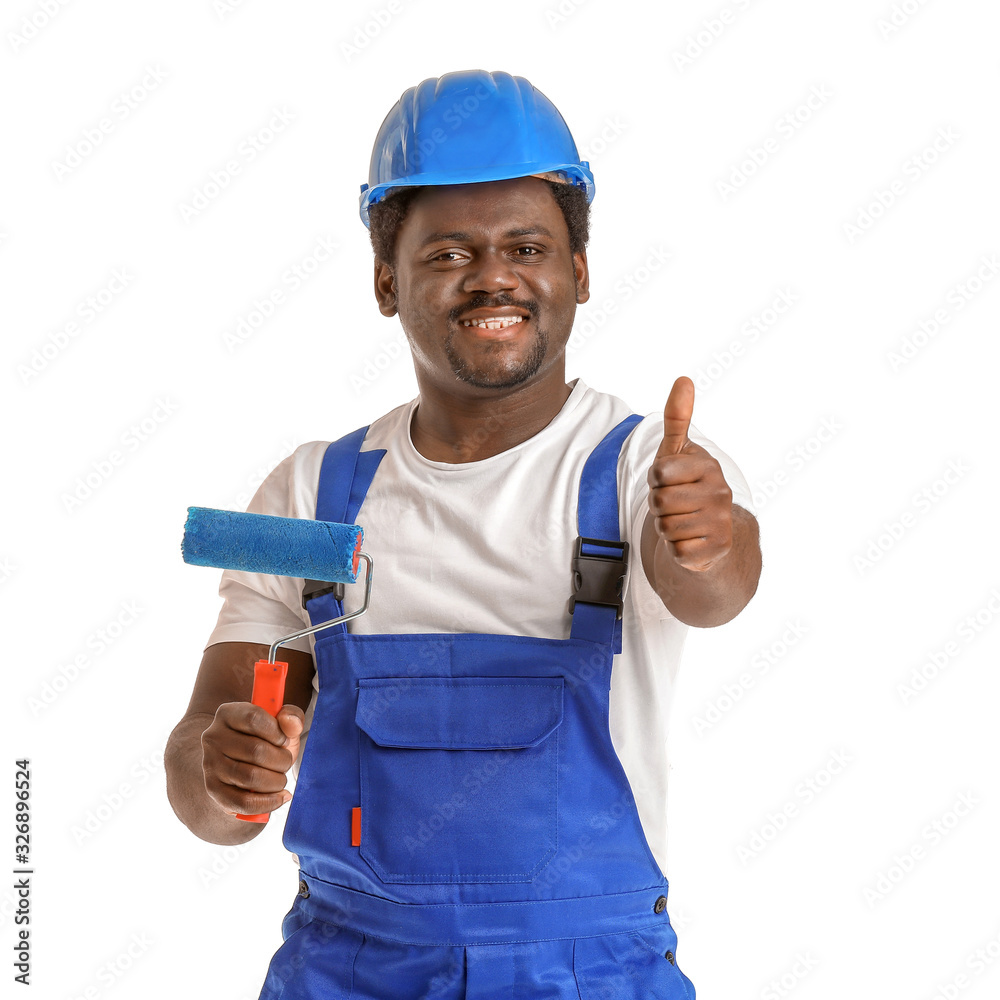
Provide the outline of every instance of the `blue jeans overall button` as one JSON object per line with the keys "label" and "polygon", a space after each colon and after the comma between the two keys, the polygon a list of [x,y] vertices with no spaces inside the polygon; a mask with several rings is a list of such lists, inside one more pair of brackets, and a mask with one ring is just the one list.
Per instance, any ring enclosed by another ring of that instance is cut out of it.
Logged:
{"label": "blue jeans overall button", "polygon": [[558,827],[559,728],[563,720],[563,677],[467,677],[360,678],[356,722],[359,729],[362,832],[359,852],[383,882],[438,883],[530,881],[556,854]]}
{"label": "blue jeans overall button", "polygon": [[659,896],[655,902],[654,907],[654,912],[658,914],[662,913],[666,910],[667,900],[665,896]]}

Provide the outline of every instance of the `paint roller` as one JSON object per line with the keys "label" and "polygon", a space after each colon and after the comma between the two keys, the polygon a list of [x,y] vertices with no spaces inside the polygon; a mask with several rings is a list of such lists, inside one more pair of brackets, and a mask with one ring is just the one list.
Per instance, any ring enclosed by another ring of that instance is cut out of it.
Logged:
{"label": "paint roller", "polygon": [[[346,584],[356,582],[360,560],[366,561],[365,593],[363,605],[359,610],[281,637],[270,646],[268,659],[255,662],[252,702],[276,717],[283,703],[288,663],[274,660],[278,647],[288,642],[357,617],[368,610],[372,581],[373,563],[370,556],[361,550],[364,534],[359,525],[194,507],[189,507],[182,543],[182,555],[185,563],[206,567],[302,578],[306,580],[307,594],[312,583]],[[238,815],[241,820],[266,823],[270,814]]]}

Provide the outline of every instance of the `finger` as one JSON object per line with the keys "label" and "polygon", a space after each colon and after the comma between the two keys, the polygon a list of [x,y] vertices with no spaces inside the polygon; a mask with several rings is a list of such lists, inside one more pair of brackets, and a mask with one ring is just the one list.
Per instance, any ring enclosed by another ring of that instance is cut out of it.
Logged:
{"label": "finger", "polygon": [[264,740],[233,732],[222,736],[206,731],[202,738],[203,752],[206,760],[212,762],[223,760],[259,767],[269,771],[283,773],[288,770],[294,759],[287,747],[277,747]]}
{"label": "finger", "polygon": [[300,742],[305,726],[304,714],[301,708],[295,705],[284,705],[276,717],[279,725],[287,738],[287,742],[283,747],[291,756],[293,762],[298,759],[300,751]]}
{"label": "finger", "polygon": [[661,455],[656,457],[647,472],[647,482],[650,489],[667,488],[671,489],[680,488],[690,489],[712,478],[712,467],[703,454],[697,453],[702,449],[690,442],[682,455]]}
{"label": "finger", "polygon": [[216,719],[230,730],[263,739],[276,746],[284,746],[287,739],[276,719],[266,710],[249,702],[234,702],[220,705],[216,713]]}
{"label": "finger", "polygon": [[242,815],[259,815],[275,811],[291,799],[291,793],[286,790],[272,794],[240,790],[236,788],[222,785],[217,787],[207,786],[208,794],[223,812],[233,816]]}
{"label": "finger", "polygon": [[304,729],[304,714],[301,708],[295,705],[283,705],[276,718],[283,733],[290,740],[297,739],[302,733]]}
{"label": "finger", "polygon": [[285,788],[287,781],[286,772],[223,757],[215,762],[211,769],[211,775],[220,784],[245,791],[266,794],[278,793]]}
{"label": "finger", "polygon": [[233,814],[254,815],[273,811],[289,800],[292,794],[285,788],[287,778],[284,771],[277,771],[221,756],[215,756],[211,761],[205,760],[205,787],[210,797],[225,811]]}
{"label": "finger", "polygon": [[718,468],[705,463],[700,456],[690,453],[700,447],[691,443],[685,455],[656,458],[647,473],[650,506],[654,513],[679,513],[711,508],[727,515],[731,510],[732,491]]}
{"label": "finger", "polygon": [[664,435],[656,457],[679,454],[688,442],[688,432],[694,404],[694,385],[691,379],[686,376],[681,376],[673,384],[664,409]]}
{"label": "finger", "polygon": [[685,541],[695,541],[706,537],[706,531],[703,521],[697,511],[695,514],[681,513],[675,514],[657,515],[655,525],[658,535],[668,541],[674,543]]}
{"label": "finger", "polygon": [[214,753],[210,759],[207,754],[204,763],[204,780],[207,793],[222,810],[233,815],[257,815],[275,810],[291,798],[291,793],[285,788],[287,780],[283,769],[291,764],[290,756],[275,770],[228,758]]}
{"label": "finger", "polygon": [[684,539],[671,543],[673,547],[676,561],[685,568],[692,571],[701,572],[710,568],[729,551],[730,545],[716,543],[704,538]]}
{"label": "finger", "polygon": [[704,497],[696,491],[696,483],[689,486],[674,486],[654,488],[649,492],[648,505],[650,510],[654,516],[678,515],[695,515],[704,508]]}
{"label": "finger", "polygon": [[649,510],[656,520],[656,527],[661,536],[670,540],[708,536],[727,539],[732,533],[731,511],[732,507],[731,492],[726,484],[712,489],[704,489],[704,483],[651,489],[649,496]]}

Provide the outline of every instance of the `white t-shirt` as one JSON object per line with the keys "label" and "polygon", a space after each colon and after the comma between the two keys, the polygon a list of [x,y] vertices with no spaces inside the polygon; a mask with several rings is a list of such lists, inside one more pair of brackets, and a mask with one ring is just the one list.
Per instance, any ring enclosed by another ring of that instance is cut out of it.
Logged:
{"label": "white t-shirt", "polygon": [[[414,447],[408,431],[419,397],[371,423],[362,450],[387,449],[356,520],[364,529],[364,549],[374,561],[370,610],[347,625],[352,634],[477,632],[565,639],[570,637],[571,555],[577,535],[578,490],[582,469],[593,448],[632,410],[617,397],[595,391],[578,379],[557,417],[532,438],[502,453],[477,462],[454,464],[426,460]],[[641,564],[639,540],[647,509],[647,473],[663,435],[662,412],[647,415],[625,440],[617,466],[621,538],[630,544],[630,562],[624,590],[623,652],[614,658],[610,695],[610,729],[613,745],[630,782],[648,844],[662,871],[666,871],[666,743],[671,695],[687,626],[672,617],[648,583]],[[225,603],[207,644],[236,641],[268,644],[311,623],[301,604],[302,579],[225,570],[219,591]],[[260,487],[247,509],[252,512],[300,518],[315,518],[319,472],[328,441],[303,444],[277,466]],[[736,464],[691,425],[688,437],[717,457],[737,504],[752,511],[749,487]],[[345,613],[358,609],[363,601],[363,567],[357,584],[346,586]],[[290,648],[312,651],[312,635],[289,643]],[[309,727],[315,703],[315,693],[305,717]]]}

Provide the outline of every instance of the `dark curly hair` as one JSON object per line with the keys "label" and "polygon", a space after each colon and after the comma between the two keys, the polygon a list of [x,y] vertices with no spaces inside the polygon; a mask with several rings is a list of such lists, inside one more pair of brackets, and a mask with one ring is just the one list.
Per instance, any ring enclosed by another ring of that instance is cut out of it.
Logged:
{"label": "dark curly hair", "polygon": [[[422,189],[418,187],[403,187],[384,199],[370,206],[369,213],[371,242],[375,258],[389,265],[390,269],[395,269],[395,245],[397,232],[414,198]],[[564,216],[569,234],[570,252],[574,254],[584,251],[589,241],[590,207],[583,189],[575,185],[546,180],[557,204]]]}

